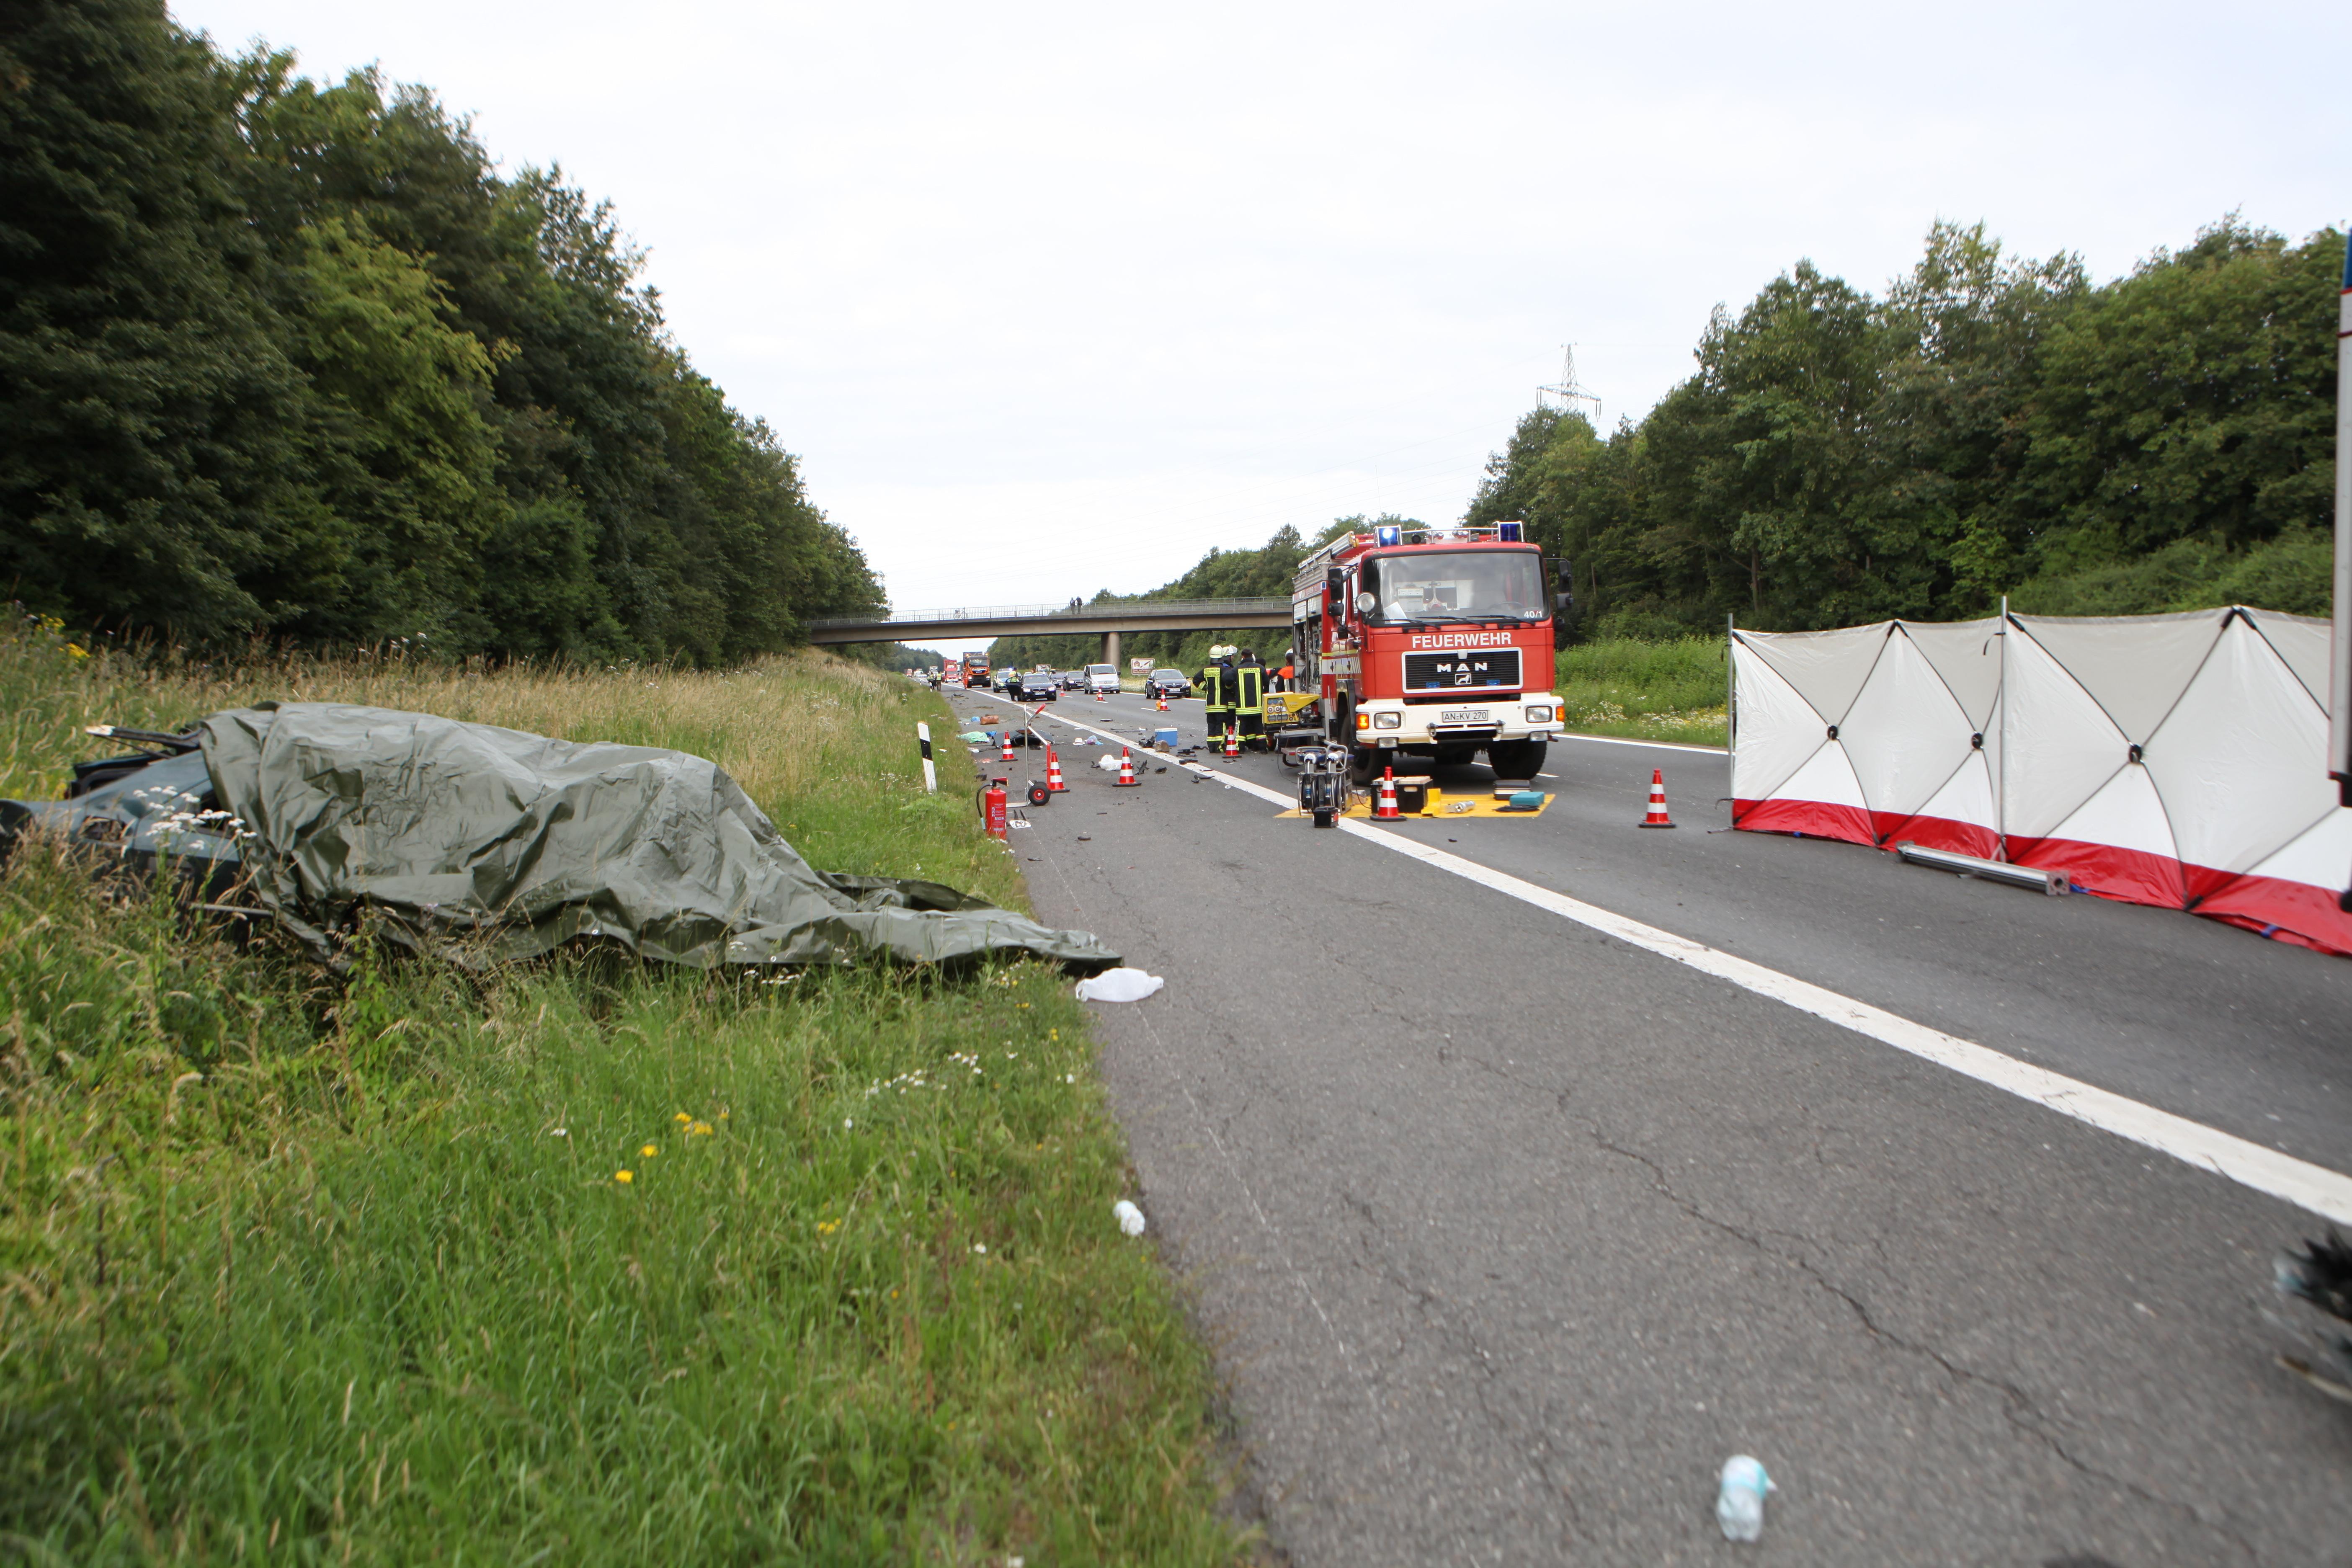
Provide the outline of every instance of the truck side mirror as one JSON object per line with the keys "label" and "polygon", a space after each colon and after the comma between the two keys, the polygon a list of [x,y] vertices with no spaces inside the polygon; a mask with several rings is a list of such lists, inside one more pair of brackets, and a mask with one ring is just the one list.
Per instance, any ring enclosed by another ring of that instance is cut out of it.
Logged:
{"label": "truck side mirror", "polygon": [[1345,575],[1342,569],[1336,567],[1327,569],[1325,584],[1328,600],[1335,611],[1342,610],[1345,603]]}
{"label": "truck side mirror", "polygon": [[1576,618],[1576,608],[1574,597],[1574,570],[1571,563],[1562,561],[1557,564],[1554,621],[1558,630],[1563,635],[1571,627]]}

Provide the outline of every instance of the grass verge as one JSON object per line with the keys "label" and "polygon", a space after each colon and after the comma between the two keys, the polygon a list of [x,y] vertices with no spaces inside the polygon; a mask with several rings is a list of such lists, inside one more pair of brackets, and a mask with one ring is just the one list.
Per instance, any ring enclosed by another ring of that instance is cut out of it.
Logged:
{"label": "grass verge", "polygon": [[1715,746],[1727,745],[1725,647],[1721,638],[1693,637],[1660,642],[1616,639],[1590,642],[1563,650],[1558,657],[1557,683],[1567,727],[1571,731]]}
{"label": "grass verge", "polygon": [[[1093,1076],[1085,1017],[1059,976],[1038,964],[1003,965],[960,982],[880,967],[788,977],[694,973],[579,954],[473,973],[369,954],[333,982],[267,937],[237,948],[164,900],[125,897],[45,846],[26,846],[0,876],[0,1558],[38,1562],[1218,1563],[1244,1549],[1220,1513],[1207,1363],[1150,1245],[1122,1238],[1108,1213],[1131,1179]],[[957,795],[921,795],[909,731],[945,705],[898,679],[810,655],[723,676],[632,670],[506,674],[294,664],[221,669],[85,658],[37,631],[0,640],[0,795],[54,795],[81,721],[165,725],[259,695],[366,700],[569,735],[678,746],[718,757],[820,866],[930,876],[1019,905],[1018,875]]]}

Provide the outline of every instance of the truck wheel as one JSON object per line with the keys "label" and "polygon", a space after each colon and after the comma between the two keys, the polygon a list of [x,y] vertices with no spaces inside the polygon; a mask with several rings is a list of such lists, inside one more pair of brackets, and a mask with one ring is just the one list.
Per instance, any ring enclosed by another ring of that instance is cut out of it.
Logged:
{"label": "truck wheel", "polygon": [[1350,750],[1349,769],[1351,782],[1358,789],[1368,789],[1378,775],[1380,765],[1377,760],[1380,754],[1376,748],[1359,747]]}
{"label": "truck wheel", "polygon": [[1540,741],[1494,742],[1487,748],[1490,762],[1497,777],[1508,779],[1531,779],[1543,766],[1547,751],[1547,742]]}

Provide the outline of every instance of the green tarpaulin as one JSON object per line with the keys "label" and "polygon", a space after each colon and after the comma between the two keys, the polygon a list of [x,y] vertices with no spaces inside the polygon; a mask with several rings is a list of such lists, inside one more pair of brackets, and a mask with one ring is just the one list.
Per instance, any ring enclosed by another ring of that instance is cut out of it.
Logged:
{"label": "green tarpaulin", "polygon": [[[647,958],[693,965],[835,963],[873,953],[922,964],[995,953],[1030,953],[1087,973],[1120,961],[1088,933],[1055,931],[935,883],[822,873],[809,867],[723,770],[706,759],[658,748],[565,741],[419,713],[307,702],[220,711],[202,725],[202,756],[216,806],[242,823],[241,850],[257,896],[289,928],[320,948],[365,905],[380,912],[388,933],[418,948],[523,958],[579,938],[611,940]],[[72,832],[100,802],[88,798],[37,809]],[[106,791],[129,801],[140,784],[136,774]],[[155,765],[188,771],[186,758]]]}

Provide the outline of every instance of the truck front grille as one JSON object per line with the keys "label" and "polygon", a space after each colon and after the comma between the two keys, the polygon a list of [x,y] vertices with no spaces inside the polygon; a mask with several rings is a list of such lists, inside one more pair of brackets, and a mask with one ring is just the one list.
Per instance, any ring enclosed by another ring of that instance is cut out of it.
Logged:
{"label": "truck front grille", "polygon": [[1404,687],[1407,692],[1474,690],[1497,688],[1516,690],[1521,687],[1521,655],[1516,647],[1411,653],[1404,655]]}

